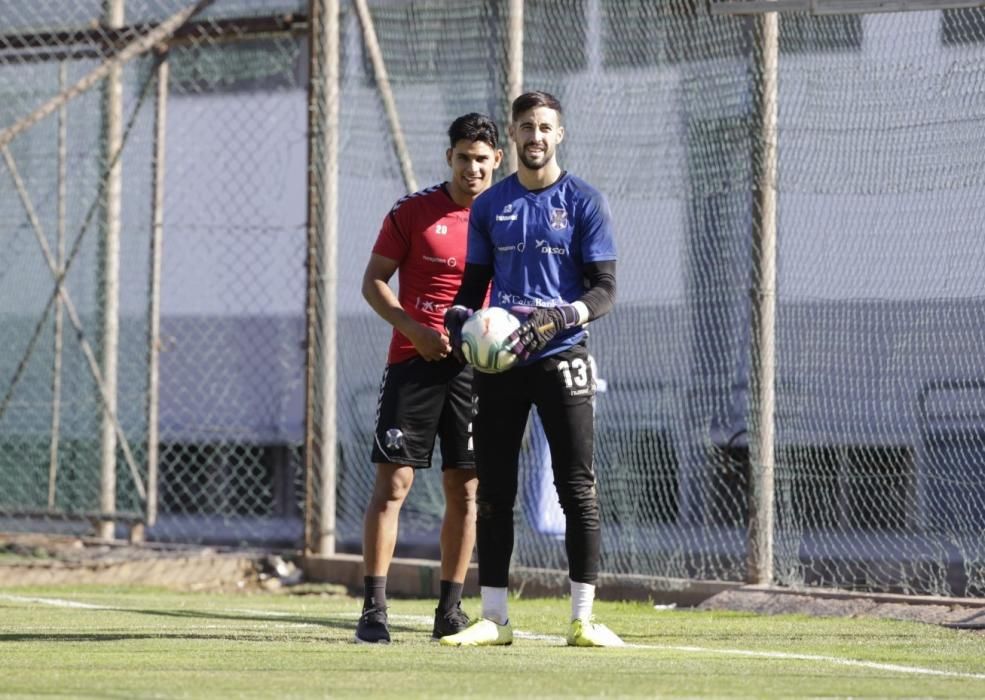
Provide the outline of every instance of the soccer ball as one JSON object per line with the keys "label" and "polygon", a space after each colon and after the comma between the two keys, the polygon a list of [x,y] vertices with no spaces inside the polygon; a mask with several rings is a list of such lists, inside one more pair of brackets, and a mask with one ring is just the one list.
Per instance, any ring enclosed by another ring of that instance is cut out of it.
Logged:
{"label": "soccer ball", "polygon": [[475,312],[462,326],[462,350],[467,362],[481,372],[490,373],[498,373],[509,369],[517,360],[516,355],[503,348],[507,337],[520,326],[520,321],[508,311],[499,307],[489,307]]}

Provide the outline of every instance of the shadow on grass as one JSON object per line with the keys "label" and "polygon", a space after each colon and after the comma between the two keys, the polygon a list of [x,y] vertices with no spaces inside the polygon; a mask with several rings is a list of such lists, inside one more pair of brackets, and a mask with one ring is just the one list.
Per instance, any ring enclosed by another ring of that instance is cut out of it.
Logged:
{"label": "shadow on grass", "polygon": [[[163,630],[159,633],[145,632],[128,634],[119,632],[105,633],[0,633],[0,643],[21,641],[92,642],[164,638],[209,640],[216,639],[254,641],[269,641],[272,636],[251,631],[217,630],[213,633],[169,631]],[[285,615],[270,616],[187,610],[173,611],[106,607],[104,611],[181,619],[220,620],[231,622],[259,622],[287,627],[294,625],[338,630],[349,633],[344,641],[349,641],[357,626],[355,617],[350,621],[333,620],[320,617]],[[420,626],[390,623],[391,631],[411,634],[424,634]],[[326,641],[338,641],[336,637]]]}

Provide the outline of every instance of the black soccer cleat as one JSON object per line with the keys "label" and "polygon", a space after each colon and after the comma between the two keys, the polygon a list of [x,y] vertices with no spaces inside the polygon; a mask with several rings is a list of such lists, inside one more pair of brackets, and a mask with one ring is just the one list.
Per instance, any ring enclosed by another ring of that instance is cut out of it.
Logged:
{"label": "black soccer cleat", "polygon": [[467,614],[461,608],[461,604],[457,603],[454,607],[446,611],[442,611],[439,607],[435,611],[435,615],[432,635],[432,639],[438,640],[443,637],[455,634],[462,631],[469,626],[471,621]]}
{"label": "black soccer cleat", "polygon": [[371,644],[389,644],[391,640],[389,631],[387,611],[386,607],[365,608],[357,624],[354,640],[356,643]]}

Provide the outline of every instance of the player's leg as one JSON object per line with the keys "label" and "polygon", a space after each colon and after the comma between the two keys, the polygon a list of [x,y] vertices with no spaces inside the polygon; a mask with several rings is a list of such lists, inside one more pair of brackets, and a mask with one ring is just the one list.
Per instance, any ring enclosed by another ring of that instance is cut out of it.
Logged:
{"label": "player's leg", "polygon": [[595,380],[585,347],[577,346],[536,364],[542,370],[537,377],[537,406],[550,448],[554,479],[566,523],[565,544],[568,557],[571,592],[571,624],[568,637],[568,644],[582,646],[611,646],[621,644],[621,640],[607,628],[591,621],[595,589],[600,567],[601,528],[594,469],[594,404]]}
{"label": "player's leg", "polygon": [[578,346],[538,362],[536,405],[550,449],[554,480],[566,522],[565,542],[571,580],[594,585],[597,581],[600,562],[600,521],[593,464],[594,438],[594,380],[584,347]]}
{"label": "player's leg", "polygon": [[530,405],[526,368],[517,368],[498,375],[476,374],[473,386],[477,400],[473,423],[478,484],[477,497],[477,536],[480,588],[482,599],[482,618],[463,632],[441,638],[442,644],[466,646],[502,645],[512,643],[512,631],[508,621],[507,598],[510,562],[514,544],[513,511],[517,490],[519,453]]}
{"label": "player's leg", "polygon": [[370,643],[388,643],[390,639],[387,616],[386,593],[386,578],[396,545],[400,510],[413,482],[415,469],[429,467],[443,400],[441,392],[434,392],[434,373],[423,360],[417,358],[388,366],[381,383],[373,448],[371,458],[378,465],[373,491],[364,516],[363,545],[365,597],[363,611],[356,629],[356,641]]}
{"label": "player's leg", "polygon": [[476,374],[474,385],[477,398],[476,414],[474,420],[475,455],[479,482],[477,494],[477,537],[480,586],[502,588],[508,587],[510,562],[514,544],[514,508],[518,487],[518,459],[531,403],[526,386],[526,368],[517,368],[499,375]]}
{"label": "player's leg", "polygon": [[449,358],[451,370],[446,399],[438,431],[442,453],[442,477],[445,505],[440,537],[441,553],[441,570],[440,593],[432,634],[437,639],[465,630],[470,621],[460,605],[463,587],[475,544],[476,494],[477,482],[472,433],[473,404],[472,399],[472,370]]}
{"label": "player's leg", "polygon": [[474,468],[450,468],[443,471],[442,475],[444,495],[446,503],[440,538],[441,550],[441,575],[439,599],[435,611],[432,638],[437,639],[460,632],[470,625],[470,618],[460,606],[465,580],[475,543],[475,502],[477,479]]}
{"label": "player's leg", "polygon": [[451,468],[445,470],[442,475],[444,492],[446,503],[441,532],[441,577],[443,581],[452,581],[460,584],[464,582],[474,549],[476,537],[476,503],[477,479],[475,469]]}
{"label": "player's leg", "polygon": [[415,470],[409,466],[385,463],[376,465],[376,475],[373,491],[364,515],[363,533],[364,589],[364,603],[355,638],[358,643],[388,643],[390,639],[387,615],[386,586],[387,574],[394,552],[398,531],[399,513],[413,482]]}
{"label": "player's leg", "polygon": [[[386,577],[394,552],[398,533],[399,513],[414,480],[414,470],[411,466],[386,463],[376,465],[376,476],[372,493],[364,515],[363,546],[363,555],[365,574],[371,577]],[[376,597],[385,603],[385,595]]]}

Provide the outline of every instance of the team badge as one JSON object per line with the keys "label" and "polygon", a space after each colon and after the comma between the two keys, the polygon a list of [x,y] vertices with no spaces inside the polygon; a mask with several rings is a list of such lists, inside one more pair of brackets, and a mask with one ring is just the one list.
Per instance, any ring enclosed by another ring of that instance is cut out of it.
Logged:
{"label": "team badge", "polygon": [[564,229],[568,226],[567,213],[565,209],[553,209],[551,216],[550,225],[553,230],[560,230]]}
{"label": "team badge", "polygon": [[397,428],[391,428],[387,430],[385,437],[387,450],[398,450],[402,448],[403,444],[403,434],[401,430]]}

